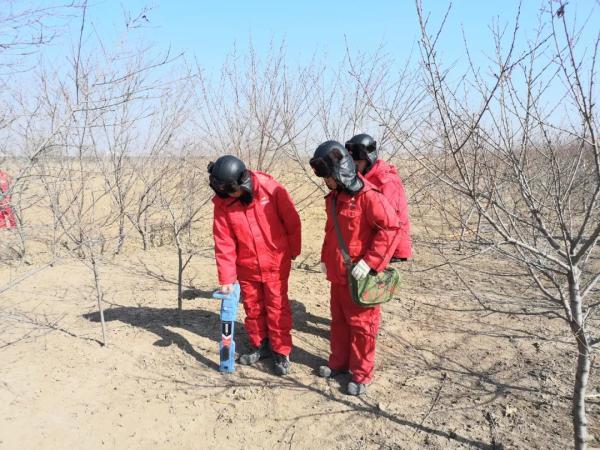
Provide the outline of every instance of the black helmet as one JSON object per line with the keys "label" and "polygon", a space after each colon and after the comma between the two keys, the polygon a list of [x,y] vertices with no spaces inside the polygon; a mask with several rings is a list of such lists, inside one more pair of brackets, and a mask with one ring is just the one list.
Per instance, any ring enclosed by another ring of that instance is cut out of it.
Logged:
{"label": "black helmet", "polygon": [[245,192],[241,198],[243,202],[248,203],[251,201],[252,191],[252,185],[250,173],[246,168],[245,164],[239,159],[230,155],[226,155],[218,158],[215,162],[208,163],[209,181],[209,185],[219,197],[227,198],[230,193],[234,193],[240,188]]}
{"label": "black helmet", "polygon": [[332,140],[325,142],[318,146],[314,153],[313,157],[310,161],[311,166],[318,177],[333,177],[336,181],[340,189],[350,194],[354,194],[360,191],[363,187],[363,183],[357,175],[355,163],[341,143]]}
{"label": "black helmet", "polygon": [[345,147],[352,156],[353,160],[363,160],[367,161],[367,171],[374,165],[377,160],[377,143],[369,134],[358,134],[345,143]]}

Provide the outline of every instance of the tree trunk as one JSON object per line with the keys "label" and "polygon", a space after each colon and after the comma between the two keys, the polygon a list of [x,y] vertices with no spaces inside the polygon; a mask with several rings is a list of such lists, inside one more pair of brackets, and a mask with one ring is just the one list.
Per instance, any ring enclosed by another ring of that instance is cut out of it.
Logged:
{"label": "tree trunk", "polygon": [[145,214],[141,216],[139,221],[137,222],[140,224],[139,229],[139,231],[142,237],[143,241],[144,250],[147,250],[149,246],[148,236],[148,232],[147,215]]}
{"label": "tree trunk", "polygon": [[179,246],[178,251],[178,310],[182,312],[182,286],[183,266],[183,261],[182,250]]}
{"label": "tree trunk", "polygon": [[580,292],[579,279],[580,273],[577,268],[573,268],[573,272],[568,274],[569,291],[572,316],[570,324],[571,329],[576,339],[578,352],[576,372],[572,408],[572,416],[574,436],[574,446],[576,450],[582,450],[586,449],[588,440],[587,427],[586,402],[585,400],[591,365],[591,359],[589,342],[585,330],[584,317],[582,311],[582,300]]}
{"label": "tree trunk", "polygon": [[576,335],[578,346],[577,369],[576,374],[572,409],[575,445],[575,449],[580,450],[586,449],[588,437],[587,432],[587,420],[585,398],[587,389],[587,385],[591,367],[588,341],[584,331],[582,330]]}
{"label": "tree trunk", "polygon": [[121,251],[124,243],[125,235],[125,215],[121,213],[119,220],[119,229],[118,234],[119,232],[118,240],[115,252],[115,256],[116,255],[120,254]]}
{"label": "tree trunk", "polygon": [[145,252],[148,248],[148,242],[146,233],[141,233],[142,237],[143,245],[143,249]]}
{"label": "tree trunk", "polygon": [[93,272],[96,291],[97,301],[99,312],[101,324],[102,332],[102,341],[104,346],[107,346],[105,321],[104,317],[102,299],[103,296],[102,293],[100,281],[100,277],[96,263],[95,258],[92,257],[92,270]]}
{"label": "tree trunk", "polygon": [[136,228],[142,239],[143,249],[145,252],[148,248],[148,239],[146,234],[144,230],[140,227],[136,227]]}

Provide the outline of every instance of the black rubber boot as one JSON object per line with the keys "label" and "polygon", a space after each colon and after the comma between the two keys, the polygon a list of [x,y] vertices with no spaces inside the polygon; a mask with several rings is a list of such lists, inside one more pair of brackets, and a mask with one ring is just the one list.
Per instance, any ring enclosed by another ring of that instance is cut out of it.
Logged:
{"label": "black rubber boot", "polygon": [[275,374],[281,376],[289,374],[291,364],[288,356],[279,354],[273,351],[274,359],[274,368]]}
{"label": "black rubber boot", "polygon": [[250,352],[241,355],[239,359],[239,363],[243,365],[252,365],[261,360],[272,356],[272,352],[269,344],[268,339],[264,338],[259,348],[252,348]]}
{"label": "black rubber boot", "polygon": [[319,366],[318,371],[319,376],[325,378],[331,378],[341,374],[345,374],[349,372],[347,371],[339,371],[331,368],[325,365],[326,366]]}
{"label": "black rubber boot", "polygon": [[347,394],[353,396],[359,396],[365,394],[367,385],[363,383],[359,383],[352,381],[350,381],[347,386]]}

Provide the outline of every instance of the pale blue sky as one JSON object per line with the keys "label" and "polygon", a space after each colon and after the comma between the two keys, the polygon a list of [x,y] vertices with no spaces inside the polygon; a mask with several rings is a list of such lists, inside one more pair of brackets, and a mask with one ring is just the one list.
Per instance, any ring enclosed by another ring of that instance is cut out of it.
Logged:
{"label": "pale blue sky", "polygon": [[[135,18],[143,10],[148,20],[137,21],[143,26],[131,32],[139,38],[161,49],[170,46],[174,52],[184,52],[190,58],[196,57],[200,64],[207,69],[220,66],[226,55],[232,51],[234,44],[242,51],[247,47],[250,37],[259,55],[267,50],[270,40],[278,43],[285,39],[289,63],[305,63],[315,54],[329,58],[335,64],[344,57],[346,39],[353,52],[373,52],[383,43],[387,52],[398,60],[405,60],[419,37],[418,21],[414,1],[332,1],[320,0],[286,1],[265,0],[193,1],[93,0],[89,3],[88,24],[93,26],[108,44],[124,34],[125,14]],[[485,65],[485,54],[494,50],[489,27],[494,20],[503,25],[513,23],[519,2],[514,0],[492,1],[460,0],[454,1],[440,46],[447,63],[463,57],[463,28],[477,62]],[[545,1],[525,0],[521,8],[521,37],[533,36],[542,5],[548,5]],[[567,5],[567,15],[577,14],[583,18],[592,8],[599,9],[597,0],[571,0]],[[448,6],[448,1],[423,1],[425,10],[432,11],[432,23],[439,23]],[[78,36],[77,24],[73,20],[73,28],[69,36],[74,43]]]}

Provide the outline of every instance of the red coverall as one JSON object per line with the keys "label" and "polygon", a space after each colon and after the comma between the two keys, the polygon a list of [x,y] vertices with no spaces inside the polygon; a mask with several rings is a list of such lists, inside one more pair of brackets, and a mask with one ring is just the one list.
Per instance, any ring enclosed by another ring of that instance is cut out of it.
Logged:
{"label": "red coverall", "polygon": [[291,258],[299,255],[301,250],[301,226],[300,219],[291,198],[285,188],[269,175],[258,171],[251,171],[253,191],[253,198],[250,204],[245,205],[236,198],[227,198],[213,197],[214,215],[213,229],[218,276],[220,284],[229,284],[239,280],[246,317],[244,324],[252,346],[259,347],[263,339],[268,337],[273,351],[283,355],[289,355],[292,347],[291,331],[292,323],[291,311],[288,296],[288,282],[291,266]]}
{"label": "red coverall", "polygon": [[327,219],[321,257],[326,266],[327,278],[331,283],[331,331],[330,342],[331,352],[328,365],[331,369],[340,371],[351,370],[353,382],[369,384],[373,377],[376,339],[380,318],[380,307],[364,308],[357,305],[352,300],[347,280],[347,272],[339,246],[332,215],[332,198],[337,197],[338,222],[352,261],[356,262],[362,259],[373,269],[379,272],[387,266],[400,239],[398,219],[393,208],[375,187],[359,175],[365,184],[364,188],[354,196],[341,192],[331,192],[326,197],[326,205]]}
{"label": "red coverall", "polygon": [[402,236],[393,256],[397,258],[409,259],[412,255],[412,242],[410,236],[410,222],[407,201],[404,188],[402,181],[398,175],[395,167],[382,159],[378,159],[371,169],[366,173],[365,178],[381,191],[389,202],[394,208],[400,222],[400,231]]}
{"label": "red coverall", "polygon": [[3,195],[8,192],[12,180],[7,173],[0,170],[0,228],[12,228],[16,226],[16,220],[13,212],[10,205],[10,196]]}

